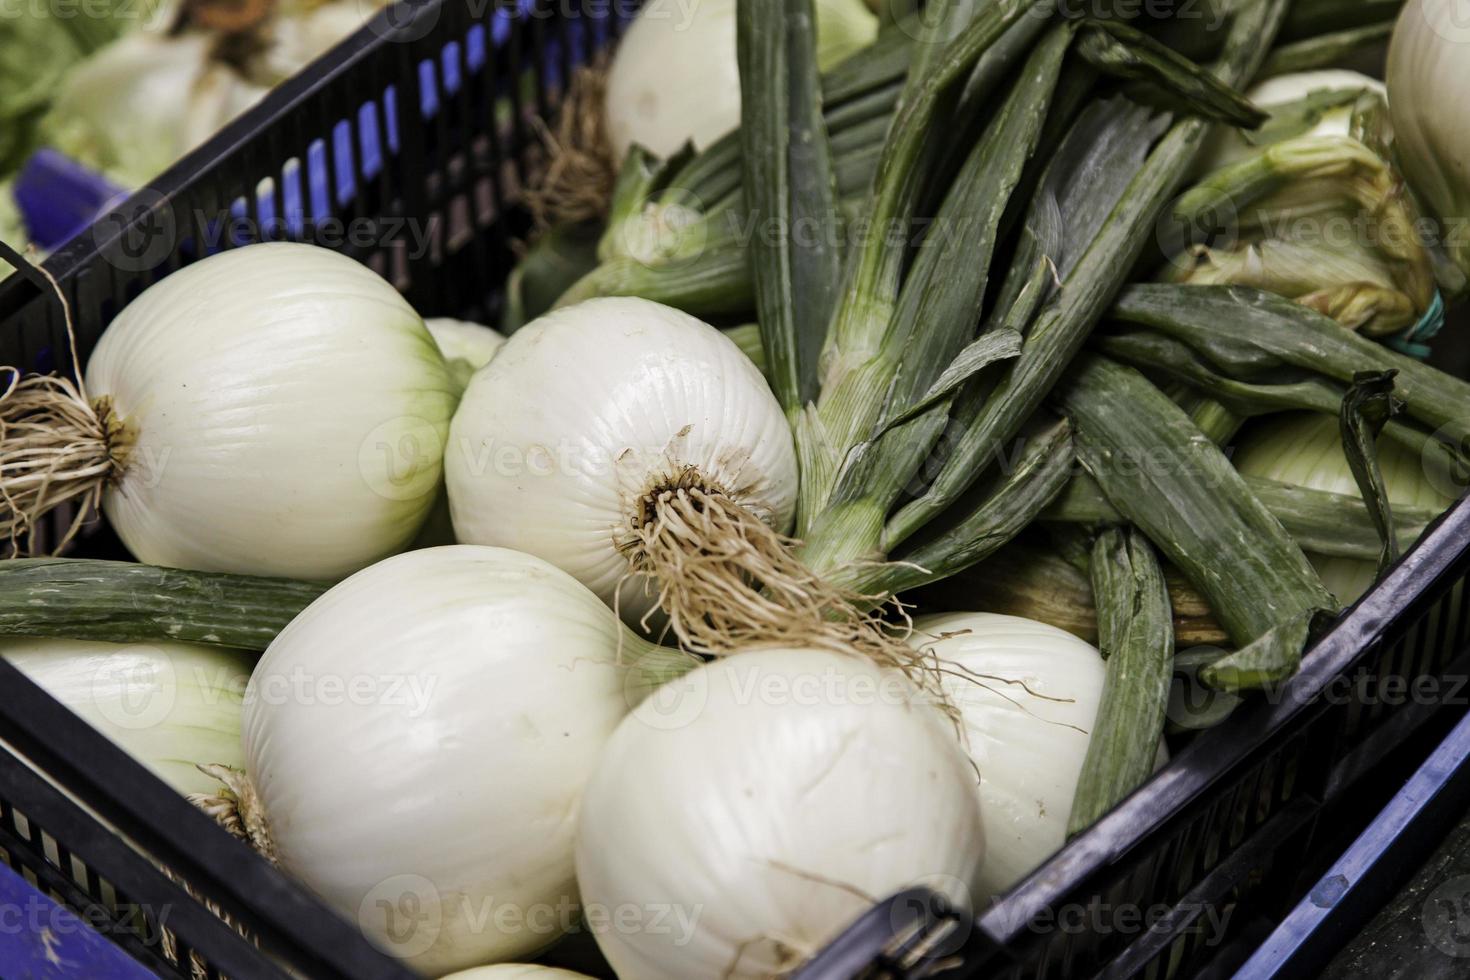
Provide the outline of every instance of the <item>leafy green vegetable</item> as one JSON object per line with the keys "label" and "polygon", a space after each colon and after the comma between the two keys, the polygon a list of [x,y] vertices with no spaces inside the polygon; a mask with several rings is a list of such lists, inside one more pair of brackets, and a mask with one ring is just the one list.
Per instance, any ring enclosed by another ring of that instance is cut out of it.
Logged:
{"label": "leafy green vegetable", "polygon": [[40,123],[64,76],[73,65],[138,23],[139,6],[119,0],[103,0],[80,10],[55,11],[45,4],[17,4],[0,6],[0,179],[12,174],[39,145]]}

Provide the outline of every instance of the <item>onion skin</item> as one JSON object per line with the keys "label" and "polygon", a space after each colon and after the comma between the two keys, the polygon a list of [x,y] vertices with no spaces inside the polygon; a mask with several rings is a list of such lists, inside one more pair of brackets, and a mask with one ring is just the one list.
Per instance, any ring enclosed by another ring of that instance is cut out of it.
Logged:
{"label": "onion skin", "polygon": [[476,323],[449,318],[429,318],[425,324],[461,389],[466,385],[474,372],[489,362],[507,339],[495,329]]}
{"label": "onion skin", "polygon": [[643,927],[593,929],[600,947],[618,976],[645,980],[776,977],[828,942],[875,901],[916,882],[945,892],[960,903],[971,901],[984,850],[975,773],[955,740],[954,729],[936,708],[914,703],[910,682],[855,657],[812,650],[754,649],[706,665],[654,694],[619,726],[587,787],[577,844],[577,873],[587,908],[644,915]]}
{"label": "onion skin", "polygon": [[428,514],[442,473],[442,451],[457,394],[448,369],[419,317],[393,288],[369,269],[328,249],[270,242],[228,251],[200,261],[163,279],[126,308],[103,335],[85,372],[89,397],[109,399],[131,442],[121,476],[106,489],[102,508],[123,541],[141,562],[174,568],[333,581],[407,546]]}
{"label": "onion skin", "polygon": [[1465,19],[1461,0],[1409,0],[1401,13],[1391,43],[1386,72],[1398,162],[1414,191],[1445,224],[1444,234],[1457,236],[1449,249],[1462,270],[1470,271],[1470,241],[1464,224],[1470,217],[1470,128],[1466,127],[1462,108],[1466,95],[1470,93],[1470,22]]}
{"label": "onion skin", "polygon": [[[605,103],[608,133],[614,158],[621,162],[634,142],[665,159],[691,141],[701,150],[740,124],[741,101],[736,44],[736,0],[654,0],[644,5],[620,43],[609,73]],[[859,0],[815,0],[818,39],[817,60],[823,71],[874,40],[879,22]]]}
{"label": "onion skin", "polygon": [[126,644],[65,639],[7,637],[0,640],[0,656],[182,794],[207,793],[218,789],[212,778],[197,770],[199,764],[222,764],[241,768],[245,762],[240,746],[242,701],[253,660],[247,654],[226,649],[181,643]]}
{"label": "onion skin", "polygon": [[[1360,492],[1342,450],[1338,419],[1315,413],[1294,413],[1258,423],[1243,434],[1233,460],[1243,475],[1261,477],[1292,485],[1360,497]],[[1428,472],[1429,462],[1392,439],[1379,438],[1378,458],[1390,504],[1445,509],[1455,500],[1437,487],[1453,485],[1448,475]],[[1370,588],[1378,576],[1375,562],[1308,554],[1326,586],[1345,606],[1354,602]]]}
{"label": "onion skin", "polygon": [[[1383,82],[1357,72],[1338,69],[1326,69],[1278,76],[1264,80],[1248,90],[1245,95],[1256,105],[1268,111],[1297,102],[1318,91],[1359,89],[1387,98],[1387,89]],[[1201,176],[1250,157],[1259,152],[1260,147],[1249,142],[1239,129],[1218,124],[1212,131],[1195,169],[1196,175]],[[1302,137],[1351,137],[1352,106],[1348,105],[1324,112],[1321,119],[1310,130],[1295,135]]]}
{"label": "onion skin", "polygon": [[583,974],[565,970],[533,964],[520,964],[504,963],[488,966],[478,967],[443,976],[439,980],[593,980]]}
{"label": "onion skin", "polygon": [[630,523],[641,518],[647,492],[693,471],[776,530],[787,531],[794,515],[797,481],[796,457],[789,426],[764,378],[739,348],[719,331],[682,312],[638,298],[604,298],[557,310],[518,330],[471,381],[453,421],[445,467],[456,538],[464,542],[511,548],[538,556],[567,571],[634,622],[651,602],[640,581],[626,582],[630,562],[622,549]]}
{"label": "onion skin", "polygon": [[[388,951],[430,976],[499,960],[525,959],[575,924],[574,836],[581,793],[610,734],[642,693],[632,666],[660,657],[686,663],[675,651],[657,652],[627,632],[608,608],[567,575],[531,556],[492,548],[457,546],[411,552],[380,563],[336,585],[293,621],[265,651],[247,691],[243,738],[247,768],[281,864]],[[395,909],[416,908],[414,919],[391,918]]]}
{"label": "onion skin", "polygon": [[[1040,865],[1066,842],[1069,816],[1101,701],[1106,667],[1096,647],[1061,629],[1018,616],[960,612],[918,618],[910,641],[955,669],[944,677],[945,692],[962,714],[971,758],[981,774],[980,798],[987,848],[978,886],[981,902],[1000,895]],[[1168,758],[1161,743],[1160,764]]]}

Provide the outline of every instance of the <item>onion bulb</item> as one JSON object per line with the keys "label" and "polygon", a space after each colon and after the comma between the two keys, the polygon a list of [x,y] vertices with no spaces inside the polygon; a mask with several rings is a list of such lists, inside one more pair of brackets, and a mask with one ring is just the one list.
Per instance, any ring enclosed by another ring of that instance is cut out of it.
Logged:
{"label": "onion bulb", "polygon": [[533,964],[522,964],[504,963],[488,966],[478,967],[444,976],[439,980],[592,980],[581,973]]}
{"label": "onion bulb", "polygon": [[1470,215],[1470,134],[1463,120],[1463,101],[1470,92],[1470,23],[1461,0],[1409,0],[1399,17],[1389,50],[1387,81],[1391,99],[1391,114],[1400,166],[1416,194],[1446,224],[1447,248],[1462,270],[1470,271],[1470,239],[1463,224]]}
{"label": "onion bulb", "polygon": [[1004,892],[1062,847],[1066,840],[1069,816],[1103,694],[1105,663],[1094,646],[1061,629],[1021,617],[984,613],[952,613],[918,618],[910,641],[939,660],[944,668],[944,691],[963,718],[969,753],[980,773],[980,804],[987,849],[980,875],[978,896],[983,902]]}
{"label": "onion bulb", "polygon": [[956,740],[953,727],[936,707],[915,702],[915,690],[899,672],[882,670],[861,658],[824,651],[772,648],[716,660],[657,691],[617,727],[588,785],[579,822],[575,863],[585,906],[607,918],[639,926],[591,930],[616,974],[641,980],[779,977],[822,948],[874,902],[908,886],[923,884],[964,905],[971,897],[985,851],[975,773]]}
{"label": "onion bulb", "polygon": [[[140,561],[163,566],[309,579],[334,580],[408,545],[428,513],[441,478],[443,445],[456,394],[446,366],[421,320],[391,286],[367,268],[326,248],[273,242],[225,252],[188,266],[155,284],[121,313],[103,335],[88,364],[85,387],[92,406],[68,403],[74,413],[85,409],[97,421],[74,432],[60,426],[47,437],[90,452],[69,472],[52,473],[76,492],[89,492],[105,480],[102,507],[119,536]],[[7,443],[7,454],[26,448]]]}
{"label": "onion bulb", "polygon": [[425,320],[425,324],[444,358],[447,365],[462,389],[476,370],[488,363],[507,339],[496,330],[477,323],[449,318],[431,318]]}
{"label": "onion bulb", "polygon": [[242,765],[241,732],[242,700],[253,661],[246,654],[214,647],[179,643],[125,644],[59,639],[8,637],[0,641],[0,656],[183,795],[213,790],[214,782],[196,767],[203,764]]}
{"label": "onion bulb", "polygon": [[[621,161],[635,142],[660,157],[669,157],[691,141],[701,150],[740,124],[740,84],[737,57],[736,0],[653,0],[644,5],[620,42],[608,76],[605,103],[607,127],[615,159]],[[859,0],[816,0],[817,60],[823,71],[872,42],[877,34],[878,20]]]}
{"label": "onion bulb", "polygon": [[581,793],[611,732],[648,688],[693,666],[684,654],[652,647],[630,634],[603,603],[566,574],[531,556],[494,548],[456,546],[411,552],[386,560],[339,583],[301,613],[270,645],[251,678],[245,705],[243,741],[251,800],[268,838],[254,842],[388,951],[429,975],[527,955],[551,943],[576,923],[577,893],[573,870],[574,833]]}
{"label": "onion bulb", "polygon": [[[1233,459],[1242,475],[1270,479],[1282,483],[1357,497],[1361,496],[1342,447],[1339,423],[1335,417],[1317,413],[1295,413],[1259,421],[1244,433]],[[1424,457],[1390,438],[1379,438],[1377,456],[1390,504],[1444,509],[1456,499],[1438,488],[1454,486],[1448,475],[1430,471],[1437,457]],[[1344,605],[1353,603],[1370,588],[1378,576],[1375,562],[1308,554],[1326,586]]]}
{"label": "onion bulb", "polygon": [[634,621],[654,605],[653,584],[691,590],[717,571],[710,556],[724,548],[739,562],[752,551],[731,546],[739,536],[784,533],[793,519],[797,484],[796,458],[787,419],[759,371],[730,339],[686,313],[638,298],[602,298],[553,311],[516,332],[487,366],[474,375],[453,420],[445,467],[454,530],[459,541],[525,550],[564,569]]}
{"label": "onion bulb", "polygon": [[1353,135],[1353,116],[1359,98],[1366,96],[1386,101],[1388,89],[1381,81],[1353,71],[1328,69],[1276,76],[1258,83],[1246,93],[1248,99],[1274,117],[1258,132],[1250,133],[1225,125],[1214,126],[1196,169],[1199,174],[1208,173],[1253,156],[1263,143],[1298,137],[1348,137]]}
{"label": "onion bulb", "polygon": [[[441,353],[460,393],[464,390],[476,370],[488,363],[506,340],[498,331],[477,323],[449,318],[430,318],[424,322]],[[433,547],[457,543],[445,489],[441,487],[433,507],[413,544],[415,548]]]}

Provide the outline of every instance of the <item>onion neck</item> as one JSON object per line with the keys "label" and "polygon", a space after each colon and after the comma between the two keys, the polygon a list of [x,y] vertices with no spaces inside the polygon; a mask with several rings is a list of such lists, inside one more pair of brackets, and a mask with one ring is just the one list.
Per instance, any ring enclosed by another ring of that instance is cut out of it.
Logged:
{"label": "onion neck", "polygon": [[689,673],[703,662],[700,658],[680,650],[662,646],[645,639],[624,626],[621,641],[620,660],[628,666],[628,676],[625,687],[630,696],[630,707],[635,706],[656,689]]}

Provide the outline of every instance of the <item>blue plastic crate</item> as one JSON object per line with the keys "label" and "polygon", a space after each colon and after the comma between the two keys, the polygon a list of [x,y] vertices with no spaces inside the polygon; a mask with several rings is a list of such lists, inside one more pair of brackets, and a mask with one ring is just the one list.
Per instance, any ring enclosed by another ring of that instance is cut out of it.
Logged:
{"label": "blue plastic crate", "polygon": [[155,975],[93,928],[69,908],[56,902],[33,887],[20,875],[0,862],[0,951],[0,964],[4,976],[18,980],[152,980]]}

